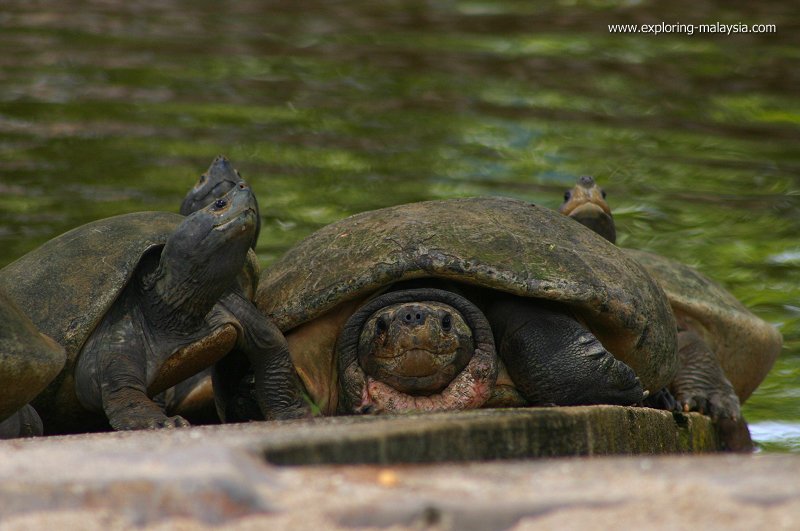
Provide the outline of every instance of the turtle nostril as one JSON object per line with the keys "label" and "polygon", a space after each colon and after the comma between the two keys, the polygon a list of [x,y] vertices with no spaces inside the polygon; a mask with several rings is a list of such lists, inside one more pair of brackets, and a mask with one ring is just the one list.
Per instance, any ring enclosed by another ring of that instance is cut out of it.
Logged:
{"label": "turtle nostril", "polygon": [[423,318],[422,317],[420,313],[417,313],[416,316],[415,315],[417,321],[419,321]]}

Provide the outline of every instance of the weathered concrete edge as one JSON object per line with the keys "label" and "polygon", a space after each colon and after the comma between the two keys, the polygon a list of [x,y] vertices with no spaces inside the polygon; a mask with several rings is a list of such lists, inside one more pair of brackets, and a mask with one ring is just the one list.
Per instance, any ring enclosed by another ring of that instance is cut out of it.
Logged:
{"label": "weathered concrete edge", "polygon": [[709,418],[696,413],[678,414],[646,408],[611,406],[582,406],[576,407],[502,409],[385,417],[361,418],[359,422],[330,419],[320,425],[309,425],[307,430],[297,431],[291,441],[277,441],[268,437],[248,445],[250,450],[262,454],[269,463],[288,465],[309,464],[354,464],[359,463],[382,464],[448,462],[476,460],[519,459],[539,457],[695,453],[719,451],[720,446],[713,424]]}

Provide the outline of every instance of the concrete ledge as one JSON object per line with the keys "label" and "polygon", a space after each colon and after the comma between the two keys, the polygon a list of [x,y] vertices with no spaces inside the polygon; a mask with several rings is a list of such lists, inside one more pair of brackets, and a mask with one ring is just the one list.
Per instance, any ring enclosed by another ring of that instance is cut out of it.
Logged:
{"label": "concrete ledge", "polygon": [[720,448],[713,426],[707,417],[697,414],[677,414],[646,408],[607,406],[586,406],[566,408],[535,408],[483,410],[389,417],[344,417],[328,419],[315,425],[307,425],[297,430],[291,443],[283,443],[265,438],[259,449],[268,461],[275,464],[343,464],[366,463],[383,464],[532,458],[536,457],[638,454],[691,453],[716,451]]}
{"label": "concrete ledge", "polygon": [[[640,408],[596,407],[496,410],[395,417],[343,417],[300,421],[199,427],[153,432],[109,433],[0,441],[0,529],[205,529],[221,527],[239,529],[508,529],[512,528],[571,529],[628,527],[654,529],[795,529],[800,513],[799,456],[691,455],[716,448],[709,419],[696,414],[678,415]],[[273,463],[458,461],[462,463],[377,465],[276,466],[265,461],[264,456]],[[558,459],[500,460],[535,456],[675,453],[692,452],[658,458],[652,455]],[[489,459],[493,462],[462,462],[468,459]]]}
{"label": "concrete ledge", "polygon": [[[697,414],[679,415],[641,408],[595,407],[493,410],[392,417],[345,417],[283,422],[198,427],[154,432],[123,432],[0,441],[0,529],[204,529],[221,526],[243,529],[348,529],[369,528],[506,529],[520,523],[549,523],[552,529],[606,527],[622,521],[650,529],[713,528],[720,510],[725,510],[725,530],[731,522],[763,523],[772,530],[800,516],[799,459],[734,455],[652,457],[648,455],[610,458],[500,461],[537,456],[572,455],[694,453],[716,449],[714,433],[708,419]],[[671,518],[661,526],[653,519],[653,501],[682,509],[657,512]],[[278,466],[269,463],[382,463],[376,465]],[[462,461],[448,464],[386,464],[435,461]],[[495,460],[490,463],[462,462],[466,460]],[[716,512],[708,513],[710,499]]]}

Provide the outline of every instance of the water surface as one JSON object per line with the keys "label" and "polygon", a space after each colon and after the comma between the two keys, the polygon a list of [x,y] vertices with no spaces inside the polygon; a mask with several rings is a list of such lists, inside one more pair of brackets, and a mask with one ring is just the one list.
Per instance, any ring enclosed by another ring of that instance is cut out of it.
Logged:
{"label": "water surface", "polygon": [[[69,228],[100,217],[138,210],[176,210],[184,194],[217,153],[228,154],[259,195],[265,222],[257,253],[266,266],[294,242],[318,227],[358,211],[418,200],[487,194],[512,196],[555,207],[578,175],[593,174],[604,184],[616,213],[620,245],[651,250],[689,263],[724,285],[760,316],[779,327],[787,345],[770,376],[744,408],[764,449],[798,451],[800,416],[800,180],[800,16],[793,2],[698,2],[670,7],[656,1],[393,1],[217,2],[207,1],[51,2],[35,3],[12,0],[0,8],[0,266]],[[609,23],[776,23],[777,33],[736,35],[610,35]]]}

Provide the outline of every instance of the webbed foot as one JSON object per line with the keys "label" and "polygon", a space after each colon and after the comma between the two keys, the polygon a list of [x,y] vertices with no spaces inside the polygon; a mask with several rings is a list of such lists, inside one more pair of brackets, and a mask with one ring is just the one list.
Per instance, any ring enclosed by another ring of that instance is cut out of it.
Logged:
{"label": "webbed foot", "polygon": [[725,375],[714,354],[698,334],[692,330],[680,330],[678,335],[680,367],[671,385],[671,389],[681,409],[685,412],[696,411],[709,416],[714,420],[725,419],[737,420],[741,417],[739,400],[731,384]]}

